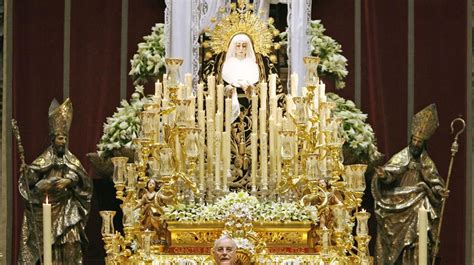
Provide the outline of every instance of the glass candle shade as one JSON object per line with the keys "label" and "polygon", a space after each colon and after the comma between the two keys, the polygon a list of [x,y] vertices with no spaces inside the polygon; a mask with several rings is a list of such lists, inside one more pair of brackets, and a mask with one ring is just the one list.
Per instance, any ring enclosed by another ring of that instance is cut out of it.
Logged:
{"label": "glass candle shade", "polygon": [[101,233],[103,237],[110,236],[114,235],[115,232],[113,222],[113,217],[115,216],[116,212],[114,211],[99,211],[100,215],[102,218],[102,222]]}
{"label": "glass candle shade", "polygon": [[165,61],[167,73],[166,80],[166,84],[167,86],[172,88],[176,88],[179,86],[180,78],[180,73],[179,69],[183,62],[183,60],[182,59],[174,58],[166,58]]}
{"label": "glass candle shade", "polygon": [[306,87],[316,87],[319,82],[319,79],[317,69],[320,59],[319,57],[314,57],[310,56],[308,57],[304,57],[303,59],[306,70],[305,75],[304,82]]}
{"label": "glass candle shade", "polygon": [[112,157],[111,160],[114,166],[113,179],[114,183],[117,184],[124,184],[126,179],[125,177],[126,175],[126,165],[128,161],[128,157]]}
{"label": "glass candle shade", "polygon": [[364,210],[361,211],[354,214],[357,220],[356,234],[359,236],[367,236],[368,234],[368,220],[370,217],[370,213],[369,213]]}
{"label": "glass candle shade", "polygon": [[197,158],[199,155],[199,135],[200,129],[196,128],[190,128],[186,131],[185,146],[186,156],[190,158]]}

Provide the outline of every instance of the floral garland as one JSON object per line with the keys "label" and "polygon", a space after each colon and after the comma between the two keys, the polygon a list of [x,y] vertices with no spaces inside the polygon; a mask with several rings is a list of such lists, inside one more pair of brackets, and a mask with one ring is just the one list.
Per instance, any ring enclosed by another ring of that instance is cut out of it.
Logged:
{"label": "floral garland", "polygon": [[345,140],[344,147],[349,149],[353,155],[354,155],[358,158],[360,163],[371,163],[380,159],[382,155],[378,150],[376,144],[376,139],[372,128],[370,124],[366,123],[367,115],[357,108],[354,102],[345,99],[333,93],[327,93],[328,100],[337,103],[334,112],[335,117],[342,119],[342,125],[340,128],[340,132]]}
{"label": "floral garland", "polygon": [[157,79],[160,73],[164,72],[165,60],[165,48],[164,23],[157,23],[152,28],[152,33],[144,37],[145,42],[138,43],[138,48],[137,52],[133,57],[131,61],[131,69],[129,73],[135,85],[136,84],[145,84],[150,78]]}
{"label": "floral garland", "polygon": [[138,113],[142,111],[144,104],[150,102],[150,98],[144,96],[143,86],[137,86],[134,93],[131,95],[130,103],[126,100],[122,100],[120,104],[113,116],[106,119],[103,128],[103,134],[97,146],[97,152],[102,157],[111,157],[113,150],[119,149],[123,147],[130,148],[133,139],[137,138],[141,128],[140,121]]}
{"label": "floral garland", "polygon": [[219,199],[216,203],[207,205],[194,204],[170,206],[164,207],[165,215],[164,216],[165,220],[199,222],[224,220],[231,214],[242,217],[254,222],[259,221],[285,222],[292,221],[300,221],[315,222],[318,218],[316,206],[302,206],[294,202],[261,202],[254,196],[252,196],[245,192],[241,191],[239,192],[233,192]]}

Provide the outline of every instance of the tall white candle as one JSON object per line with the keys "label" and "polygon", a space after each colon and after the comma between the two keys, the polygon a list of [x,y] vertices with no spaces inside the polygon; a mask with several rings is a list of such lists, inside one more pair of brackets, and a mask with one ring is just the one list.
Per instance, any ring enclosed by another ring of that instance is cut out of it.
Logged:
{"label": "tall white candle", "polygon": [[188,97],[192,95],[193,94],[192,89],[192,74],[188,73],[186,73],[185,76],[186,95],[183,96]]}
{"label": "tall white candle", "polygon": [[155,95],[156,97],[160,97],[161,99],[162,89],[162,85],[159,79],[158,79],[155,84]]}
{"label": "tall white candle", "polygon": [[205,143],[205,126],[206,128],[205,121],[205,114],[204,110],[199,110],[198,113],[198,124],[201,131],[200,132],[200,144],[201,148],[199,148],[199,172],[200,190],[204,190],[205,182],[204,178],[205,166],[205,153],[204,149]]}
{"label": "tall white candle", "polygon": [[252,111],[251,115],[252,119],[252,133],[258,134],[258,96],[255,94],[253,94],[252,97]]}
{"label": "tall white candle", "polygon": [[292,73],[290,78],[291,78],[290,82],[291,96],[297,96],[298,82],[298,75],[296,73]]}
{"label": "tall white candle", "polygon": [[230,132],[231,130],[232,112],[232,99],[230,98],[226,98],[225,101],[225,130],[226,132]]}
{"label": "tall white candle", "polygon": [[269,77],[269,92],[270,90],[269,96],[272,97],[276,97],[276,74],[270,74]]}
{"label": "tall white candle", "polygon": [[220,190],[220,174],[221,156],[221,150],[222,134],[220,131],[216,131],[215,136],[215,182],[215,190]]}
{"label": "tall white candle", "polygon": [[208,177],[212,177],[213,173],[213,163],[214,145],[215,141],[214,136],[214,123],[212,119],[208,119],[207,122],[207,159],[208,173]]}
{"label": "tall white candle", "polygon": [[208,93],[210,94],[208,94],[214,101],[215,103],[215,76],[211,75],[207,77]]}
{"label": "tall white candle", "polygon": [[427,247],[428,221],[427,210],[422,206],[419,208],[418,213],[418,226],[419,240],[418,244],[419,250],[419,260],[418,264],[421,265],[427,265]]}
{"label": "tall white candle", "polygon": [[197,94],[198,110],[202,110],[204,109],[203,102],[204,99],[203,96],[204,85],[201,83],[197,85]]}
{"label": "tall white candle", "polygon": [[270,165],[270,169],[269,174],[270,172],[270,177],[274,177],[274,176],[276,172],[276,154],[275,150],[276,144],[275,133],[276,129],[275,120],[274,116],[271,115],[269,118],[269,145]]}
{"label": "tall white candle", "polygon": [[280,153],[281,147],[281,141],[279,132],[282,130],[281,120],[279,120],[276,125],[276,148],[275,152],[276,154],[276,162],[277,182],[277,186],[281,181],[282,172],[281,163],[281,151]]}
{"label": "tall white candle", "polygon": [[260,153],[261,155],[260,162],[261,160],[260,166],[261,164],[261,172],[262,190],[267,190],[268,188],[268,168],[267,145],[268,147],[267,141],[267,137],[268,139],[267,133],[261,133],[260,137],[261,141],[260,145],[261,147]]}
{"label": "tall white candle", "polygon": [[51,229],[52,231],[51,214],[51,204],[48,203],[48,197],[46,197],[46,201],[43,205],[43,248],[44,264],[47,265],[51,265],[52,263],[52,240],[51,236],[52,234]]}
{"label": "tall white candle", "polygon": [[196,109],[195,104],[196,100],[195,96],[191,96],[187,98],[190,99],[191,102],[189,106],[189,112],[188,110],[189,116],[190,125],[193,126],[195,125],[195,121]]}
{"label": "tall white candle", "polygon": [[221,84],[217,86],[217,110],[221,112],[219,113],[224,113],[224,86]]}
{"label": "tall white candle", "polygon": [[251,133],[251,178],[252,192],[256,192],[256,184],[257,172],[258,168],[257,167],[258,163],[258,159],[257,154],[258,156],[257,143],[257,135],[256,130]]}
{"label": "tall white candle", "polygon": [[266,82],[262,82],[260,85],[260,106],[266,108],[267,100],[267,84]]}
{"label": "tall white candle", "polygon": [[230,147],[230,131],[225,131],[227,132],[222,133],[222,143],[223,149],[222,147],[223,160],[222,181],[222,187],[223,191],[228,191],[227,181],[230,168],[230,154],[231,156]]}

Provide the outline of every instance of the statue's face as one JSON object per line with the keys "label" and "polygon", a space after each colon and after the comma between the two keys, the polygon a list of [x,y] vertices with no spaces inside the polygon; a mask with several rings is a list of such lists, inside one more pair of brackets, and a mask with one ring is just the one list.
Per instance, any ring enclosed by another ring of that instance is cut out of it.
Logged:
{"label": "statue's face", "polygon": [[409,148],[411,153],[413,157],[418,158],[421,154],[423,152],[424,144],[424,140],[416,136],[412,136]]}
{"label": "statue's face", "polygon": [[62,156],[64,155],[66,147],[67,141],[67,136],[62,134],[57,134],[54,139],[53,148],[57,155]]}
{"label": "statue's face", "polygon": [[235,43],[235,57],[241,60],[244,59],[245,59],[247,52],[248,47],[248,43],[245,41],[239,41]]}
{"label": "statue's face", "polygon": [[151,181],[148,181],[147,187],[148,191],[154,191],[156,186],[156,184],[154,180],[149,180]]}
{"label": "statue's face", "polygon": [[213,250],[213,255],[215,260],[218,265],[221,265],[234,264],[234,262],[236,254],[236,247],[235,243],[232,239],[228,238],[224,238],[224,239],[219,240],[216,244]]}

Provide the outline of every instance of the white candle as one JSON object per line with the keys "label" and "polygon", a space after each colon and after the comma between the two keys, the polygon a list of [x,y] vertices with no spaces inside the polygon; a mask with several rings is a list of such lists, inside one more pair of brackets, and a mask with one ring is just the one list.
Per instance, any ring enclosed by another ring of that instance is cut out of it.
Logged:
{"label": "white candle", "polygon": [[52,263],[52,240],[51,236],[52,234],[51,229],[52,231],[51,214],[51,204],[48,203],[48,197],[46,197],[46,201],[43,205],[43,249],[44,261],[44,265],[51,265]]}
{"label": "white candle", "polygon": [[256,130],[251,133],[251,162],[252,160],[251,169],[251,178],[252,192],[256,192],[256,182],[257,170],[258,160],[257,153],[258,155],[257,144],[257,135]]}
{"label": "white candle", "polygon": [[160,80],[157,80],[155,84],[155,96],[159,98],[161,98],[162,88],[162,83],[161,85]]}
{"label": "white candle", "polygon": [[261,133],[260,137],[261,141],[260,144],[261,148],[260,152],[261,156],[260,160],[261,162],[261,170],[262,190],[268,190],[268,179],[267,164],[268,166],[267,148],[268,144],[267,143],[267,137],[268,139],[267,133]]}
{"label": "white candle", "polygon": [[269,92],[270,97],[276,97],[276,74],[270,74],[269,77],[269,88],[270,94]]}
{"label": "white candle", "polygon": [[266,108],[267,100],[267,84],[266,82],[262,82],[260,85],[260,106]]}
{"label": "white candle", "polygon": [[275,120],[274,116],[271,115],[269,118],[269,145],[270,165],[270,176],[273,177],[276,172],[276,154],[275,149],[276,145],[275,132]]}
{"label": "white candle", "polygon": [[188,73],[185,74],[185,78],[186,94],[185,93],[184,98],[191,96],[193,94],[192,91],[192,74]]}
{"label": "white candle", "polygon": [[221,156],[221,150],[222,134],[220,131],[216,131],[215,136],[215,182],[215,190],[220,190],[220,174]]}
{"label": "white candle", "polygon": [[213,168],[214,140],[214,123],[212,119],[208,119],[207,122],[207,159],[208,173],[208,177],[212,177],[213,173]]}
{"label": "white candle", "polygon": [[258,134],[258,96],[255,94],[253,94],[252,97],[252,118],[252,133]]}
{"label": "white candle", "polygon": [[281,176],[282,171],[281,164],[281,151],[280,153],[281,147],[281,140],[279,132],[283,129],[282,128],[281,121],[279,120],[276,125],[276,148],[275,152],[276,154],[276,164],[277,180],[277,184],[278,186],[281,181]]}
{"label": "white candle", "polygon": [[162,81],[163,91],[163,97],[164,99],[168,99],[169,97],[169,93],[168,89],[167,84],[166,78],[167,80],[167,74],[164,74],[163,77]]}
{"label": "white candle", "polygon": [[423,205],[419,208],[418,213],[418,226],[419,240],[418,244],[419,250],[419,260],[418,264],[421,265],[426,265],[427,263],[427,237],[428,219],[427,212],[423,206]]}
{"label": "white candle", "polygon": [[203,102],[204,99],[203,96],[204,85],[201,83],[197,85],[197,94],[198,110],[202,110],[204,109]]}
{"label": "white candle", "polygon": [[232,99],[230,98],[226,98],[225,101],[225,131],[230,133],[231,129],[232,113]]}
{"label": "white candle", "polygon": [[214,101],[215,99],[215,76],[211,75],[207,77],[208,93],[210,94],[208,94]]}
{"label": "white candle", "polygon": [[320,82],[319,91],[319,95],[320,97],[325,96],[325,85],[321,80]]}
{"label": "white candle", "polygon": [[298,80],[298,75],[295,73],[294,73],[292,74],[291,75],[290,87],[291,91],[291,96],[297,96]]}
{"label": "white candle", "polygon": [[199,174],[200,186],[200,190],[204,190],[205,182],[204,184],[205,160],[205,152],[203,147],[205,146],[205,125],[206,127],[205,120],[205,114],[204,110],[199,110],[198,113],[198,123],[200,130],[201,128],[200,135],[200,144],[201,148],[199,148]]}
{"label": "white candle", "polygon": [[224,90],[224,86],[221,84],[217,86],[217,110],[221,112],[219,113],[224,113],[224,96],[223,94]]}
{"label": "white candle", "polygon": [[189,118],[191,127],[193,127],[195,124],[195,115],[196,111],[195,104],[196,100],[195,96],[191,96],[188,98],[191,102],[189,106]]}
{"label": "white candle", "polygon": [[225,131],[227,132],[222,133],[222,143],[223,149],[222,147],[223,160],[222,181],[222,190],[224,191],[228,191],[227,181],[230,168],[230,131]]}

